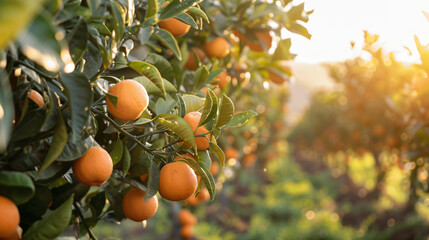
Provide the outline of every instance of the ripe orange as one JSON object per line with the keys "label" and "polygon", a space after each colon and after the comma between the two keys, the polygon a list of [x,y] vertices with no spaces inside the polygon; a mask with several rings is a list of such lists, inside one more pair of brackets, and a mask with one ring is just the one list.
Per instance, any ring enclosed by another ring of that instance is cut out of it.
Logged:
{"label": "ripe orange", "polygon": [[235,149],[231,147],[227,147],[225,150],[225,157],[228,161],[228,159],[232,159],[232,158],[237,160],[238,158],[238,151]]}
{"label": "ripe orange", "polygon": [[[187,70],[195,71],[197,69],[197,65],[196,65],[194,53],[191,51],[189,51],[188,56],[189,56],[185,65],[184,65]],[[204,60],[205,54],[200,48],[195,48],[194,46],[193,50],[197,56],[200,62]]]}
{"label": "ripe orange", "polygon": [[254,165],[254,164],[257,160],[257,156],[256,155],[251,153],[252,154],[246,154],[243,158],[243,166],[246,168],[248,168]]}
{"label": "ripe orange", "polygon": [[127,192],[123,199],[122,204],[122,209],[125,216],[130,219],[134,221],[138,222],[149,219],[155,215],[157,211],[158,207],[158,200],[156,195],[152,197],[147,199],[143,202],[146,192],[138,188],[134,188]]}
{"label": "ripe orange", "polygon": [[180,233],[181,237],[186,238],[184,239],[188,239],[191,238],[194,234],[194,232],[193,225],[186,225],[181,228]]}
{"label": "ripe orange", "polygon": [[140,180],[143,182],[147,181],[148,177],[148,176],[147,172],[146,174],[144,174],[140,176]]}
{"label": "ripe orange", "polygon": [[[186,34],[190,29],[190,25],[187,24],[177,19],[173,18],[171,18],[164,20],[160,20],[158,24],[160,28],[162,28],[168,31],[175,37],[180,37]],[[161,6],[164,7],[166,6],[170,3],[167,1]]]}
{"label": "ripe orange", "polygon": [[13,202],[7,198],[0,195],[0,238],[8,238],[12,236],[17,229],[20,221],[20,217],[18,209],[14,202]]}
{"label": "ripe orange", "polygon": [[0,238],[2,240],[21,240],[22,238],[22,232],[23,232],[22,228],[18,226],[17,228],[12,235],[6,238]]}
{"label": "ripe orange", "polygon": [[[195,135],[201,135],[205,134],[205,136],[203,136],[195,137],[197,148],[199,150],[204,150],[208,148],[209,148],[209,140],[211,136],[212,135],[207,133],[210,132],[203,126],[198,127],[198,124],[201,118],[201,113],[197,112],[190,112],[185,115],[184,119],[191,127],[191,128]],[[178,144],[183,145],[183,141]],[[188,143],[187,146],[189,146]]]}
{"label": "ripe orange", "polygon": [[[270,72],[269,73],[269,79],[273,82],[277,84],[283,84],[285,81],[286,80],[282,78],[274,73]],[[285,62],[281,62],[279,65],[283,68],[288,69],[291,73],[292,71],[289,65]]]}
{"label": "ripe orange", "polygon": [[92,186],[98,186],[106,182],[109,178],[112,173],[113,169],[113,163],[111,158],[108,152],[102,148],[97,146],[93,146],[80,158],[73,162],[73,171],[74,175],[78,181],[84,184]]}
{"label": "ripe orange", "polygon": [[168,200],[173,201],[181,201],[186,199],[192,195],[195,191],[198,183],[196,175],[192,168],[190,168],[188,164],[178,161],[167,164],[161,169],[159,181],[159,192],[162,197]]}
{"label": "ripe orange", "polygon": [[202,188],[204,189],[201,189],[197,196],[197,198],[199,202],[200,203],[204,203],[209,201],[210,199],[210,193],[209,193],[207,188]]}
{"label": "ripe orange", "polygon": [[32,89],[29,93],[28,96],[29,100],[30,99],[40,107],[42,107],[44,104],[44,100],[41,94],[36,91]]}
{"label": "ripe orange", "polygon": [[231,76],[226,72],[228,71],[223,71],[225,72],[222,72],[214,79],[218,80],[217,84],[222,90],[228,87],[228,86],[231,81]]}
{"label": "ripe orange", "polygon": [[112,86],[107,93],[117,96],[117,103],[116,108],[106,95],[106,101],[109,112],[116,118],[122,121],[130,121],[138,119],[141,114],[146,108],[149,102],[149,98],[146,89],[139,83],[133,80],[124,80]]}
{"label": "ripe orange", "polygon": [[179,223],[183,226],[190,225],[194,225],[196,224],[198,220],[196,216],[192,214],[189,210],[185,209],[181,209],[183,210],[180,210],[179,215],[178,213]]}
{"label": "ripe orange", "polygon": [[188,198],[186,199],[186,203],[192,206],[195,206],[199,204],[199,201],[197,197],[193,194]]}
{"label": "ripe orange", "polygon": [[[252,42],[247,39],[243,34],[236,29],[235,29],[233,33],[243,42],[247,45],[248,45],[250,49],[257,52],[261,52],[265,50],[271,48],[273,38],[272,40],[272,38],[269,32],[256,32],[255,34],[258,39],[258,41],[256,42]],[[265,48],[264,50],[264,46],[260,43],[259,39],[260,41],[261,39],[265,46]]]}
{"label": "ripe orange", "polygon": [[212,162],[212,163],[209,170],[212,175],[215,176],[219,171],[219,164],[216,162]]}
{"label": "ripe orange", "polygon": [[211,41],[207,41],[204,45],[204,49],[207,55],[210,57],[222,58],[227,56],[230,52],[230,45],[227,40],[221,37],[218,37]]}

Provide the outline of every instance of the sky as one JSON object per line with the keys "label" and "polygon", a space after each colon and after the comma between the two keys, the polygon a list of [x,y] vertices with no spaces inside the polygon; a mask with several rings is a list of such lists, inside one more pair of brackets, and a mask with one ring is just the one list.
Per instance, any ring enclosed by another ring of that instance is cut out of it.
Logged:
{"label": "sky", "polygon": [[[367,30],[371,33],[380,35],[380,43],[389,51],[393,51],[400,61],[409,62],[419,62],[414,40],[414,35],[418,36],[423,45],[429,44],[429,23],[422,11],[429,12],[429,0],[301,0],[305,5],[306,10],[314,9],[314,13],[310,16],[310,20],[305,25],[312,35],[311,41],[295,34],[288,36],[292,38],[292,45],[291,52],[298,54],[295,62],[308,63],[314,63],[340,61],[360,56],[363,52],[358,48],[362,45],[363,39],[363,30]],[[350,47],[350,41],[356,42],[356,48],[352,51]],[[404,47],[406,45],[413,53],[412,57]]]}

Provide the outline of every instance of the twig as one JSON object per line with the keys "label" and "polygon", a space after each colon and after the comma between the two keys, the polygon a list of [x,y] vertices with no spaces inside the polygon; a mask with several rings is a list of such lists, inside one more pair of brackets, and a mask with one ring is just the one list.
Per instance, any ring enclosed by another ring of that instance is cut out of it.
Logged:
{"label": "twig", "polygon": [[85,221],[84,217],[77,202],[73,202],[73,205],[78,213],[78,215],[79,215],[81,219],[83,224],[87,230],[89,235],[90,239],[95,240],[97,240],[96,236],[94,234],[91,229],[87,224]]}

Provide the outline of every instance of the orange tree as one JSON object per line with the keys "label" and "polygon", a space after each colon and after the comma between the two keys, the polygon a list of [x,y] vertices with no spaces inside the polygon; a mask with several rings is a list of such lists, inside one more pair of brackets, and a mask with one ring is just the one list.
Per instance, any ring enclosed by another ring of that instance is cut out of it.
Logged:
{"label": "orange tree", "polygon": [[[165,192],[174,192],[178,185],[193,194],[206,187],[211,199],[215,196],[215,182],[209,170],[213,160],[224,166],[224,154],[216,141],[224,128],[241,126],[257,114],[249,109],[235,114],[233,101],[227,95],[238,94],[245,81],[258,84],[274,76],[277,82],[288,79],[290,71],[283,67],[284,61],[295,57],[289,51],[291,39],[280,39],[280,33],[284,29],[310,37],[300,22],[307,22],[309,12],[304,12],[304,5],[293,6],[290,0],[268,2],[260,1],[218,1],[174,0],[169,2],[153,0],[143,1],[106,0],[30,1],[17,0],[1,5],[0,70],[0,194],[18,206],[20,218],[19,228],[12,224],[0,238],[7,237],[13,232],[22,230],[25,239],[51,239],[61,234],[67,226],[74,224],[76,237],[88,233],[91,239],[95,239],[91,229],[101,219],[116,222],[128,217],[137,221],[145,220],[154,215],[158,207],[157,193],[161,183],[167,183]],[[179,181],[164,181],[162,176],[173,174],[180,170]],[[197,111],[198,118],[189,120],[186,115]],[[267,53],[272,44],[277,46],[272,55]],[[182,157],[175,162],[176,157],[188,153],[193,157]],[[223,90],[222,94],[215,95],[217,85]],[[185,200],[189,194],[169,200]],[[225,83],[221,84],[223,72]]]}
{"label": "orange tree", "polygon": [[[344,205],[352,203],[357,207],[342,214],[343,223],[356,226],[360,224],[372,214],[377,214],[369,229],[375,231],[385,229],[387,220],[392,218],[399,222],[389,234],[405,234],[410,228],[414,229],[414,237],[418,238],[427,233],[426,229],[420,232],[422,221],[412,221],[418,202],[423,200],[428,191],[426,142],[428,136],[426,132],[427,124],[426,86],[427,78],[425,57],[426,49],[417,42],[422,59],[423,65],[408,65],[398,62],[391,53],[386,54],[377,44],[378,36],[365,32],[365,45],[363,49],[369,53],[370,59],[357,58],[332,67],[330,71],[340,90],[329,93],[322,92],[314,96],[309,109],[301,121],[291,133],[288,138],[294,145],[294,155],[307,171],[315,171],[314,167],[327,168],[327,162],[321,160],[341,152],[343,157],[337,157],[334,168],[344,168],[344,174],[339,176],[346,189],[337,195],[337,201]],[[386,176],[393,168],[398,169],[408,178],[406,186],[402,191],[407,191],[407,201],[398,207],[378,211],[375,207],[381,196],[387,193],[386,187],[389,183]],[[369,192],[354,184],[348,174],[350,157],[357,154],[361,156],[365,153],[370,153],[374,159],[375,187]]]}

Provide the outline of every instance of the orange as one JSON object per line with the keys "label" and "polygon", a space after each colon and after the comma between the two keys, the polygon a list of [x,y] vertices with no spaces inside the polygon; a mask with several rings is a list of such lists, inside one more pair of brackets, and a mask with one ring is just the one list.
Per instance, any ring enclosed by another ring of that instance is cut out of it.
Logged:
{"label": "orange", "polygon": [[[171,18],[164,20],[160,20],[158,24],[160,28],[162,28],[168,31],[175,37],[180,37],[186,34],[190,29],[190,25],[187,24],[177,19],[173,18]],[[164,7],[166,6],[170,3],[167,1],[161,6]]]}
{"label": "orange", "polygon": [[[195,137],[197,148],[199,150],[204,150],[208,148],[209,148],[209,140],[211,136],[212,135],[208,134],[209,131],[203,126],[198,127],[198,124],[201,118],[201,113],[197,112],[190,112],[185,115],[184,119],[191,127],[191,128],[195,135],[201,135],[205,134],[205,136],[203,136]],[[183,141],[178,144],[183,145]],[[186,146],[190,147],[187,143]]]}
{"label": "orange", "polygon": [[29,93],[28,96],[29,100],[30,99],[40,107],[42,107],[44,104],[44,100],[41,94],[36,91],[32,89]]}
{"label": "orange", "polygon": [[158,200],[155,194],[153,197],[147,199],[143,202],[146,192],[138,188],[134,188],[127,192],[123,199],[122,204],[122,209],[125,216],[130,219],[134,221],[138,222],[149,219],[155,215],[157,211],[158,207]]}
{"label": "orange", "polygon": [[211,41],[207,41],[204,45],[204,49],[207,55],[210,57],[222,58],[227,56],[230,52],[230,46],[227,40],[221,37],[218,37]]}
{"label": "orange", "polygon": [[231,147],[227,147],[225,150],[225,158],[228,160],[233,158],[234,159],[238,159],[238,151],[235,149]]}
{"label": "orange", "polygon": [[[197,69],[196,61],[195,60],[195,56],[193,52],[191,51],[189,51],[188,56],[189,56],[186,63],[185,64],[185,69],[189,70],[194,71]],[[197,56],[200,62],[204,60],[205,54],[200,48],[195,48],[194,46],[193,50]]]}
{"label": "orange", "polygon": [[214,78],[218,80],[217,85],[222,89],[223,89],[227,88],[231,81],[231,76],[226,72],[228,71],[224,71]]}
{"label": "orange", "polygon": [[148,176],[147,172],[146,174],[144,174],[140,176],[140,180],[143,182],[147,181],[148,177]]}
{"label": "orange", "polygon": [[209,170],[210,172],[213,176],[217,174],[219,171],[219,164],[216,162],[212,162],[212,163]]}
{"label": "orange", "polygon": [[191,238],[194,234],[194,232],[193,225],[186,225],[182,227],[180,231],[180,235],[184,238],[187,239]]}
{"label": "orange", "polygon": [[12,235],[6,238],[0,238],[2,240],[21,240],[22,238],[22,232],[23,232],[22,228],[18,226],[17,228]]}
{"label": "orange", "polygon": [[204,189],[201,189],[197,196],[197,198],[199,202],[200,203],[204,203],[209,201],[210,199],[210,193],[209,193],[207,188],[202,188]]}
{"label": "orange", "polygon": [[246,154],[243,158],[243,164],[245,168],[247,168],[253,166],[254,164],[257,160],[257,156],[254,154]]}
{"label": "orange", "polygon": [[102,148],[97,146],[93,146],[80,158],[73,163],[73,172],[76,179],[80,182],[87,185],[94,186],[98,186],[106,182],[109,178],[112,173],[113,169],[113,163],[111,158],[108,152]]}
{"label": "orange", "polygon": [[14,202],[13,202],[7,198],[0,195],[0,238],[7,238],[12,237],[17,230],[20,221],[20,217],[18,209]]}
{"label": "orange", "polygon": [[159,192],[162,197],[168,200],[173,201],[181,201],[186,199],[192,195],[195,191],[197,187],[197,179],[196,175],[189,165],[181,161],[178,161],[167,164],[161,169],[159,181]]}
{"label": "orange", "polygon": [[197,197],[193,194],[194,195],[192,195],[188,198],[186,199],[186,203],[192,206],[195,206],[199,204],[199,201]]}
{"label": "orange", "polygon": [[122,121],[130,121],[138,119],[141,114],[146,108],[149,102],[149,98],[146,89],[139,83],[133,80],[124,80],[112,86],[109,90],[108,93],[113,95],[117,97],[117,103],[116,108],[106,95],[106,101],[109,112],[116,118]]}
{"label": "orange", "polygon": [[194,225],[196,224],[198,220],[196,216],[192,214],[189,210],[185,209],[181,209],[178,215],[179,221],[182,226],[190,225]]}
{"label": "orange", "polygon": [[[269,79],[273,82],[277,84],[283,84],[286,80],[275,74],[276,73],[269,72]],[[280,62],[279,64],[282,68],[287,69],[291,72],[291,69],[289,65],[285,62]]]}
{"label": "orange", "polygon": [[[248,45],[250,49],[257,52],[261,52],[265,50],[271,48],[273,38],[272,40],[272,38],[269,32],[256,32],[255,35],[257,39],[258,37],[258,41],[254,42],[249,41],[246,37],[246,36],[236,29],[233,32],[239,39],[247,45]],[[265,46],[265,48],[264,50],[264,46],[260,43],[261,39]]]}
{"label": "orange", "polygon": [[191,26],[177,19],[173,18],[169,18],[169,19],[159,21],[158,26],[159,24],[159,27],[164,29],[168,31],[176,38],[180,37],[184,35],[189,31]]}

